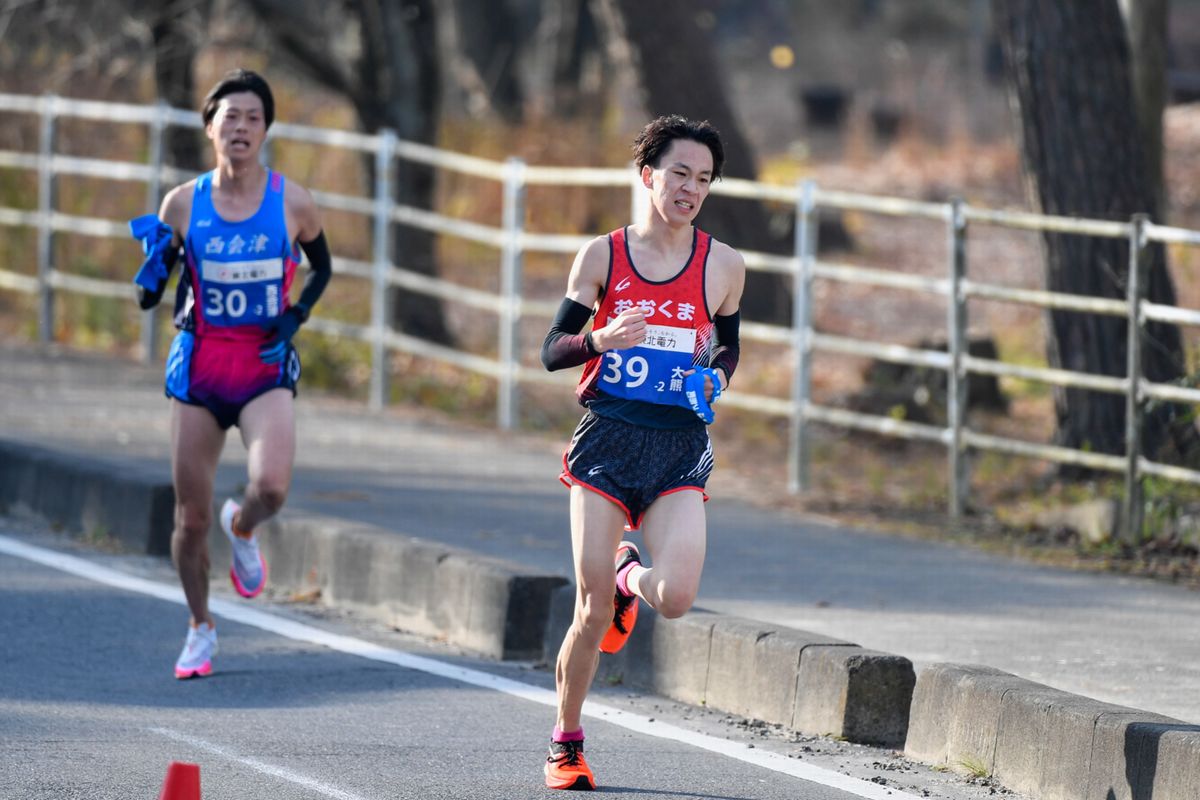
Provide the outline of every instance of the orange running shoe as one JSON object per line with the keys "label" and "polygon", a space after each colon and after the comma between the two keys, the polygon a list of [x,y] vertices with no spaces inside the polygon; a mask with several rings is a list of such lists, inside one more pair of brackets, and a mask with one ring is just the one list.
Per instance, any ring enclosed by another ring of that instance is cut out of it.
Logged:
{"label": "orange running shoe", "polygon": [[594,790],[596,786],[594,777],[584,758],[583,749],[583,740],[560,742],[552,740],[544,769],[546,786],[552,789],[581,790]]}
{"label": "orange running shoe", "polygon": [[[624,646],[632,632],[637,619],[639,605],[637,595],[626,595],[616,588],[614,603],[614,618],[600,645],[600,652],[611,654],[619,652]],[[636,546],[628,541],[622,541],[616,552],[616,568],[618,572],[632,562],[640,563],[640,555]]]}

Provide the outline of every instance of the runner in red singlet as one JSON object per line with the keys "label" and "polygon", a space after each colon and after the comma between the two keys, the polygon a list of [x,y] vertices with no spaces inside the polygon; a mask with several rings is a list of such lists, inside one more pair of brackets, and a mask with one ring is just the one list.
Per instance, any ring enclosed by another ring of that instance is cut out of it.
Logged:
{"label": "runner in red singlet", "polygon": [[[705,554],[704,488],[714,462],[706,424],[712,421],[711,404],[727,386],[738,360],[739,305],[744,282],[745,265],[739,253],[692,226],[713,181],[719,178],[725,155],[718,133],[707,123],[673,116],[658,118],[645,127],[634,143],[635,159],[650,200],[648,214],[634,225],[592,240],[578,253],[570,273],[566,295],[541,351],[544,365],[551,370],[586,364],[576,395],[587,410],[566,452],[561,480],[570,488],[572,540],[577,589],[574,618],[557,659],[558,713],[544,770],[546,785],[557,789],[595,789],[595,778],[583,755],[582,706],[594,676],[599,651],[616,652],[624,645],[636,620],[639,597],[664,617],[678,617],[689,609],[697,593]],[[622,540],[623,530],[640,530],[651,566],[645,565],[635,543]],[[590,333],[581,332],[594,315]]]}

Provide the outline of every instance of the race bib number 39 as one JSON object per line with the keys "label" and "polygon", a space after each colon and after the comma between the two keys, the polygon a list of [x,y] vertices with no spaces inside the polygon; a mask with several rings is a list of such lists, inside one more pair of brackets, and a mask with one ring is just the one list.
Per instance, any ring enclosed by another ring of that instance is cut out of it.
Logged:
{"label": "race bib number 39", "polygon": [[280,312],[283,265],[280,258],[249,261],[225,262],[204,259],[201,264],[201,277],[204,317],[211,324],[221,326],[256,324],[276,317]]}
{"label": "race bib number 39", "polygon": [[606,393],[623,398],[672,405],[685,405],[683,398],[683,374],[692,368],[697,332],[693,329],[654,325],[648,325],[643,343],[629,349],[605,352],[600,381],[600,385]]}

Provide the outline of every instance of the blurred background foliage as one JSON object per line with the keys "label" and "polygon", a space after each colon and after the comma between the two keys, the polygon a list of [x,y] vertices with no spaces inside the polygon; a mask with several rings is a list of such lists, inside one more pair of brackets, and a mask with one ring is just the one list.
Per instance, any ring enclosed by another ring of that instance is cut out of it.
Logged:
{"label": "blurred background foliage", "polygon": [[[517,156],[532,164],[625,167],[633,134],[654,114],[676,112],[712,120],[727,139],[729,175],[785,184],[812,177],[826,188],[1031,210],[1053,205],[1055,175],[1024,145],[1038,120],[1013,68],[1012,54],[1039,54],[1038,29],[1091,49],[1081,63],[1110,66],[1135,106],[1159,80],[1158,132],[1146,131],[1144,111],[1125,137],[1137,151],[1120,174],[1157,198],[1156,219],[1200,228],[1200,56],[1200,1],[1106,0],[1085,20],[1068,0],[843,0],[374,0],[0,0],[0,91],[194,107],[219,76],[236,65],[257,69],[273,84],[279,121],[369,132],[392,127],[401,138],[494,159]],[[822,487],[804,503],[817,510],[901,508],[920,514],[945,508],[942,448],[826,431],[818,447]],[[914,345],[945,338],[941,300],[823,283],[817,287],[817,328],[832,333]],[[822,254],[864,265],[941,276],[947,254],[941,227],[851,213],[821,219]],[[391,361],[393,399],[485,421],[495,407],[492,381],[399,353]],[[502,189],[493,182],[399,162],[393,177],[397,201],[473,221],[499,225]],[[403,267],[494,292],[499,286],[498,254],[492,248],[395,226],[393,260]],[[529,230],[597,235],[629,221],[627,189],[532,188],[527,199]],[[972,426],[1040,441],[1070,437],[1071,402],[1086,402],[1029,382],[1004,379],[1005,409],[972,409]],[[495,316],[398,290],[393,321],[398,330],[480,354],[496,352]],[[972,300],[972,339],[989,340],[1004,360],[1047,366],[1060,356],[1050,318],[1029,308]],[[928,412],[928,384],[900,398],[871,385],[867,360],[819,354],[814,365],[814,400],[908,418]],[[1048,288],[1052,243],[1019,231],[980,228],[971,232],[969,255],[972,273],[1015,286]],[[140,318],[133,304],[59,293],[56,340],[136,356]],[[714,196],[698,224],[736,247],[786,254],[793,246],[792,208]],[[280,141],[271,147],[271,165],[310,188],[365,195],[373,184],[372,164],[345,151]],[[302,338],[306,385],[362,398],[369,373],[364,345],[309,334]],[[729,411],[716,429],[725,462],[757,462],[781,472],[785,422]],[[60,153],[144,162],[149,140],[141,127],[64,119],[57,134]],[[70,273],[121,280],[137,268],[135,244],[73,235],[56,236],[56,264]],[[66,177],[59,184],[60,211],[125,220],[144,211],[144,186]],[[1069,476],[1018,459],[982,458],[972,491],[987,505]],[[786,348],[747,343],[738,380],[761,393],[786,396],[791,376]],[[523,425],[567,431],[578,411],[567,392],[527,389],[522,397]],[[782,277],[752,274],[743,310],[750,319],[788,323],[790,290]],[[1180,306],[1200,307],[1197,256],[1181,246],[1161,255],[1161,269]],[[324,220],[337,256],[370,259],[370,220],[330,210]],[[550,300],[560,297],[570,260],[530,253],[523,264],[526,295]],[[363,321],[371,300],[366,282],[334,281],[318,312],[332,319]],[[25,295],[0,291],[0,336],[34,339],[35,302]],[[36,271],[35,231],[7,226],[0,235],[0,264],[28,275]],[[174,128],[168,142],[169,162],[187,170],[208,169],[210,153],[199,133]],[[0,168],[0,206],[36,208],[36,175]],[[0,114],[3,149],[37,151],[38,123],[31,115]],[[1193,330],[1171,345],[1178,374],[1190,376],[1198,359]],[[529,318],[522,329],[522,359],[534,366],[547,319]],[[1113,98],[1098,88],[1091,97],[1052,97],[1067,111]],[[1127,218],[1128,208],[1083,202],[1075,213]],[[1110,169],[1103,154],[1080,152],[1086,170]],[[1123,344],[1108,354],[1115,374],[1124,368]],[[844,480],[841,463],[855,465],[857,480]],[[1104,39],[1112,20],[1126,33]],[[1119,291],[1120,274],[1098,293]],[[1047,136],[1062,134],[1050,119]]]}

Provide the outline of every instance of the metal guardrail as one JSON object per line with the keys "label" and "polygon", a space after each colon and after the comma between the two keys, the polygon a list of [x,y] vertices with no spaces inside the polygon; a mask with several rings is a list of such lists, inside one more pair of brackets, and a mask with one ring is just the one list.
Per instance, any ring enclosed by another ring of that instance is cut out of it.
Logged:
{"label": "metal guardrail", "polygon": [[[1127,531],[1138,530],[1141,478],[1150,475],[1200,485],[1199,471],[1152,462],[1139,455],[1142,406],[1146,399],[1200,403],[1200,389],[1153,383],[1140,374],[1140,338],[1147,320],[1200,326],[1200,311],[1149,303],[1141,294],[1143,255],[1149,241],[1200,246],[1200,232],[1153,224],[1140,215],[1125,223],[976,208],[961,202],[934,203],[821,189],[810,181],[789,187],[728,178],[712,188],[715,194],[793,204],[797,221],[794,253],[789,257],[742,249],[748,268],[792,276],[794,317],[790,327],[744,322],[741,333],[747,340],[791,346],[795,363],[788,399],[732,390],[722,404],[790,418],[788,486],[794,491],[809,487],[810,424],[815,422],[890,436],[941,443],[948,448],[950,516],[962,514],[969,488],[966,454],[971,450],[986,450],[1124,474],[1124,522]],[[518,388],[523,382],[567,386],[574,379],[521,365],[520,322],[527,314],[552,315],[556,302],[522,297],[520,276],[525,252],[574,253],[589,237],[525,230],[525,195],[529,186],[629,186],[634,219],[647,200],[632,170],[533,166],[516,159],[499,162],[397,139],[391,130],[367,134],[281,123],[272,126],[272,139],[299,141],[375,155],[375,184],[371,198],[314,191],[318,205],[373,219],[371,262],[334,258],[335,272],[373,282],[371,319],[364,325],[313,318],[311,330],[371,344],[370,406],[381,408],[387,395],[387,353],[396,350],[454,365],[498,380],[497,422],[504,429],[516,425]],[[37,154],[0,150],[0,167],[38,172],[37,209],[0,208],[0,225],[37,229],[37,276],[0,269],[0,289],[37,295],[42,340],[52,338],[55,291],[67,291],[102,297],[133,298],[128,283],[73,276],[55,265],[53,239],[58,232],[107,237],[127,237],[123,222],[62,214],[56,210],[56,178],[65,174],[146,183],[146,211],[156,212],[164,184],[191,177],[163,163],[163,132],[168,126],[201,127],[195,112],[166,107],[0,94],[0,112],[37,115],[41,125]],[[971,297],[1130,318],[1128,373],[1133,379],[1018,365],[973,357],[966,352],[966,303]],[[1127,408],[1126,456],[1113,456],[990,435],[970,430],[965,421],[968,377],[972,374],[1004,376],[1125,395]],[[966,236],[969,223],[1130,240],[1131,259],[1128,295],[1124,301],[988,284],[967,278]],[[818,405],[811,400],[812,356],[818,350],[945,370],[948,380],[948,423],[941,427]],[[822,334],[813,330],[813,283],[820,279],[934,294],[946,298],[948,352]],[[821,208],[944,222],[949,254],[945,278],[932,278],[817,260],[816,218]],[[498,228],[392,202],[389,166],[399,158],[502,183],[504,211]],[[387,288],[400,287],[492,312],[498,316],[499,358],[491,359],[425,341],[391,329]],[[390,259],[391,226],[405,225],[494,247],[500,254],[501,289],[498,295],[403,269]],[[151,136],[146,164],[64,156],[55,152],[56,121],[66,117],[146,125]],[[143,351],[152,358],[155,326],[153,312],[145,313]]]}

